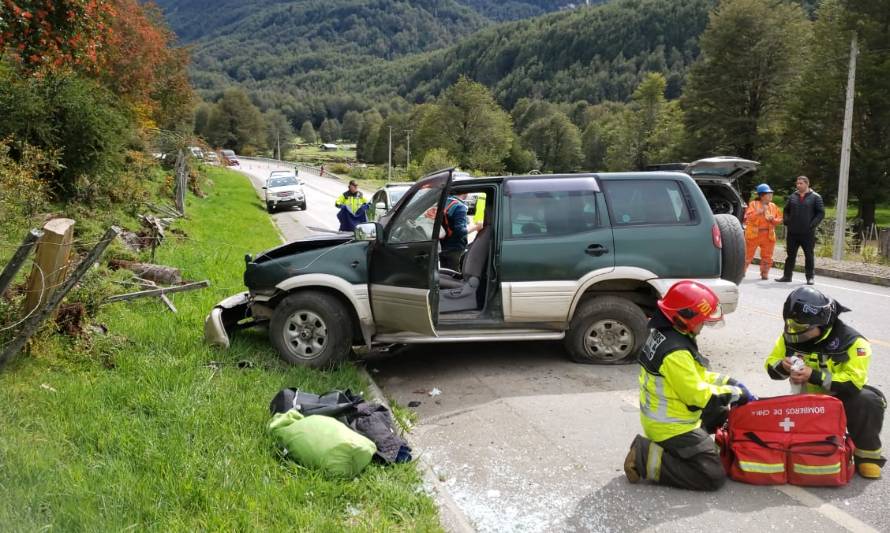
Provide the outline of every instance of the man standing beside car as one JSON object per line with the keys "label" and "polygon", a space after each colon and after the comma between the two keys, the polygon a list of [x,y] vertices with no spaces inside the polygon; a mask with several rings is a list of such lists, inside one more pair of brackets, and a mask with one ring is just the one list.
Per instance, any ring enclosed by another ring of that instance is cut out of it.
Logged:
{"label": "man standing beside car", "polygon": [[813,285],[815,264],[814,254],[816,235],[816,229],[824,217],[824,204],[821,196],[810,188],[809,179],[805,176],[799,176],[796,181],[796,191],[787,200],[784,210],[784,221],[787,231],[787,240],[786,245],[787,257],[785,263],[783,276],[775,280],[779,282],[791,282],[797,254],[799,248],[803,248],[805,259],[805,274],[808,285]]}
{"label": "man standing beside car", "polygon": [[348,185],[348,189],[335,200],[335,206],[340,209],[337,216],[340,223],[339,231],[353,231],[356,225],[362,223],[367,222],[367,212],[369,205],[364,198],[362,192],[358,190],[358,185],[355,180],[351,180]]}

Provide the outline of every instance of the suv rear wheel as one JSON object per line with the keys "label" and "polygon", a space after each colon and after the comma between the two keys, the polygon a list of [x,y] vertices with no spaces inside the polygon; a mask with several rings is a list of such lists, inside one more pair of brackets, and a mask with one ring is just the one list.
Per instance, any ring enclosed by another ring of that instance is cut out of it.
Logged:
{"label": "suv rear wheel", "polygon": [[739,221],[735,216],[727,214],[719,214],[714,216],[720,232],[722,242],[721,257],[722,255],[721,278],[739,285],[745,276],[745,246],[744,231]]}
{"label": "suv rear wheel", "polygon": [[329,367],[346,358],[350,349],[351,332],[349,315],[343,305],[335,298],[321,292],[307,291],[291,295],[282,300],[275,309],[270,322],[269,331],[270,340],[282,358],[292,364],[320,368]]}
{"label": "suv rear wheel", "polygon": [[564,341],[568,354],[573,361],[588,364],[612,364],[630,362],[640,349],[648,333],[646,316],[638,305],[625,298],[617,296],[600,296],[583,301],[576,311]]}

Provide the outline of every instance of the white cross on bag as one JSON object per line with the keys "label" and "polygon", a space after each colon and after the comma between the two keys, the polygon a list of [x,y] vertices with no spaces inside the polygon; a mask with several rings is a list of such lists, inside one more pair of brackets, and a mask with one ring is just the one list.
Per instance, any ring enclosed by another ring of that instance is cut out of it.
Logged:
{"label": "white cross on bag", "polygon": [[785,417],[785,418],[781,423],[780,421],[778,425],[783,428],[785,432],[790,432],[793,427],[795,426],[795,422],[790,419],[790,417]]}

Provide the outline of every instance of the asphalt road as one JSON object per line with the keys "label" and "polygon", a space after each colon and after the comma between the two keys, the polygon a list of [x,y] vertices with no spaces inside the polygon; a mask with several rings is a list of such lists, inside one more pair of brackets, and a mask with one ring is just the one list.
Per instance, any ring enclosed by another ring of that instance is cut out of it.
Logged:
{"label": "asphalt road", "polygon": [[[621,465],[632,437],[639,431],[637,365],[589,366],[569,363],[559,342],[419,345],[368,361],[372,374],[388,396],[404,406],[413,405],[419,419],[412,436],[426,459],[436,466],[437,476],[475,530],[496,532],[579,531],[827,531],[890,531],[890,485],[884,480],[868,482],[857,476],[844,488],[759,487],[730,482],[719,492],[703,494],[626,482]],[[762,363],[781,332],[781,306],[788,293],[804,281],[798,277],[790,284],[762,281],[753,267],[741,287],[740,309],[726,317],[726,327],[703,332],[699,343],[714,369],[740,379],[761,397],[788,393],[789,383],[769,380]],[[843,317],[872,340],[874,351],[869,383],[890,393],[890,328],[886,327],[890,303],[889,288],[818,277],[816,286],[853,310]],[[306,174],[309,210],[273,215],[288,240],[304,236],[307,226],[337,228],[333,198],[346,188],[344,183]],[[264,177],[273,167],[248,162],[242,170]],[[890,442],[890,433],[885,426],[882,440]]]}

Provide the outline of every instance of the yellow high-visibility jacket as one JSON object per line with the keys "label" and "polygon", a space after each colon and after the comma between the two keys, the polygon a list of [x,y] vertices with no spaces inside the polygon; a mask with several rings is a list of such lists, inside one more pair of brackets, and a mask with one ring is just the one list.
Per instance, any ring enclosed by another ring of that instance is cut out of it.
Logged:
{"label": "yellow high-visibility jacket", "polygon": [[639,377],[640,391],[640,419],[646,437],[657,443],[693,430],[701,426],[703,415],[710,420],[718,420],[726,415],[730,404],[739,400],[743,393],[731,377],[706,370],[707,360],[699,353],[694,339],[679,332],[669,325],[666,318],[655,316],[649,326],[661,326],[652,329],[639,357],[641,366]]}
{"label": "yellow high-visibility jacket", "polygon": [[347,191],[339,196],[335,201],[335,206],[338,207],[344,205],[354,214],[358,211],[361,206],[367,203],[364,198],[362,192],[358,191],[354,194]]}
{"label": "yellow high-visibility jacket", "polygon": [[787,379],[789,375],[780,364],[786,356],[798,355],[803,358],[806,365],[813,369],[807,387],[808,393],[825,393],[833,395],[842,395],[860,390],[866,385],[872,350],[869,342],[860,334],[839,320],[819,338],[812,342],[795,344],[785,340],[784,335],[779,338],[775,344],[772,352],[766,359],[765,366],[772,379]]}

